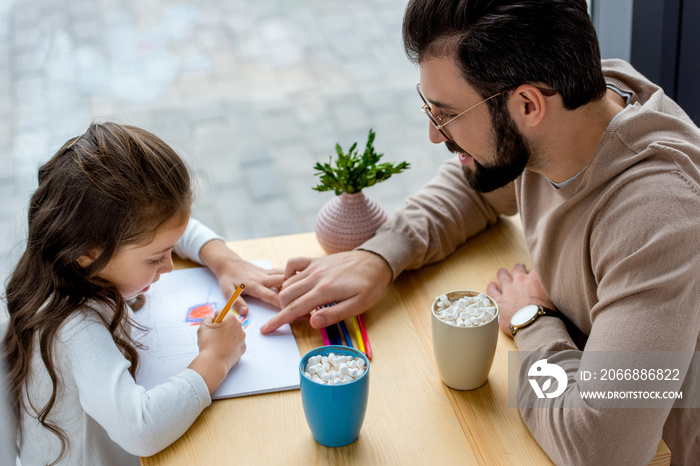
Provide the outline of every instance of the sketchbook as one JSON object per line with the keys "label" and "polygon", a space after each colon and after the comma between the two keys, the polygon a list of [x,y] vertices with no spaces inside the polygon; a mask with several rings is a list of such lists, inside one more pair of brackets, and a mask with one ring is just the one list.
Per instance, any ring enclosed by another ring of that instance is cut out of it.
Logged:
{"label": "sketchbook", "polygon": [[[146,296],[146,304],[133,315],[137,323],[147,328],[147,332],[133,335],[147,347],[139,350],[141,362],[136,377],[137,383],[149,390],[185,369],[198,353],[197,330],[202,318],[222,308],[228,300],[223,294],[213,273],[204,267],[178,270],[160,276],[160,280],[152,285]],[[212,396],[212,400],[300,388],[298,369],[301,357],[289,323],[269,335],[261,335],[260,327],[279,311],[273,307],[252,297],[245,297],[249,307],[249,315],[239,317],[246,332],[247,350]],[[269,260],[255,263],[263,267],[269,267]]]}

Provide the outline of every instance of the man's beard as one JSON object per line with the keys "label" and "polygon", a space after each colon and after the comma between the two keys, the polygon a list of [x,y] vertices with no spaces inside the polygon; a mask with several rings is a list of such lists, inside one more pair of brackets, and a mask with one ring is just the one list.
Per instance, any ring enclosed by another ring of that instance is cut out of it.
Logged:
{"label": "man's beard", "polygon": [[[472,169],[463,165],[463,171],[466,179],[472,188],[479,192],[488,193],[506,185],[517,178],[524,170],[530,158],[531,153],[526,143],[506,109],[494,109],[492,120],[495,138],[497,144],[496,153],[496,160],[493,164],[483,165],[472,159],[476,168]],[[450,152],[469,154],[453,142],[448,140],[445,144]]]}

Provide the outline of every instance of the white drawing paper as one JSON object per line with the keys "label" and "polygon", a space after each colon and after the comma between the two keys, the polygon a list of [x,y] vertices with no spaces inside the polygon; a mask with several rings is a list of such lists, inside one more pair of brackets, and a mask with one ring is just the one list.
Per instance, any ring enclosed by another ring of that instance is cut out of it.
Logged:
{"label": "white drawing paper", "polygon": [[[141,360],[135,381],[149,390],[186,368],[198,353],[197,339],[198,317],[222,308],[228,300],[223,294],[213,273],[204,267],[179,270],[161,275],[160,280],[152,285],[146,296],[146,305],[134,314],[137,323],[149,329],[146,333],[135,337],[148,348],[139,351]],[[218,399],[299,388],[299,377],[298,368],[301,358],[297,345],[289,324],[285,324],[272,334],[261,335],[259,328],[279,311],[275,308],[259,300],[245,296],[249,309],[248,315],[241,318],[246,334],[246,352],[213,394],[211,399]],[[269,268],[269,261],[262,261],[257,265]]]}

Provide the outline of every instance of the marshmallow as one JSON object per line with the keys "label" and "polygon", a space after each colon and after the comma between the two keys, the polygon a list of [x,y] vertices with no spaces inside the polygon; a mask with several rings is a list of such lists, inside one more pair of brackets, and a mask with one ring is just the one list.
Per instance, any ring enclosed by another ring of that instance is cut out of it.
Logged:
{"label": "marshmallow", "polygon": [[308,359],[304,373],[305,377],[315,382],[323,384],[334,385],[344,384],[352,382],[363,376],[366,371],[366,361],[362,358],[356,358],[352,356],[338,356],[331,353],[326,356],[313,356]]}
{"label": "marshmallow", "polygon": [[321,361],[321,357],[317,355],[315,356],[311,356],[313,357],[309,358],[308,363],[310,365],[315,365],[319,362]]}
{"label": "marshmallow", "polygon": [[479,326],[491,321],[496,314],[496,307],[489,297],[482,293],[474,297],[466,296],[450,302],[445,294],[441,295],[437,298],[436,308],[434,312],[439,319],[451,325],[461,327],[474,327]]}

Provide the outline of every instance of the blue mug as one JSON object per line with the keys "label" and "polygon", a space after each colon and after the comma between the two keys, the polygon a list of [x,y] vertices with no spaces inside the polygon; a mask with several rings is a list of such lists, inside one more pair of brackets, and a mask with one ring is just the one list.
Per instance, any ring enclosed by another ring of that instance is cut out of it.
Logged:
{"label": "blue mug", "polygon": [[[305,415],[314,439],[319,443],[328,447],[342,447],[354,442],[358,437],[365,417],[369,391],[369,360],[362,352],[349,347],[333,345],[317,348],[307,353],[302,359],[299,367],[300,381],[300,389]],[[309,358],[316,355],[326,356],[330,353],[364,359],[366,371],[358,380],[340,385],[328,385],[315,382],[307,378],[304,373]]]}

